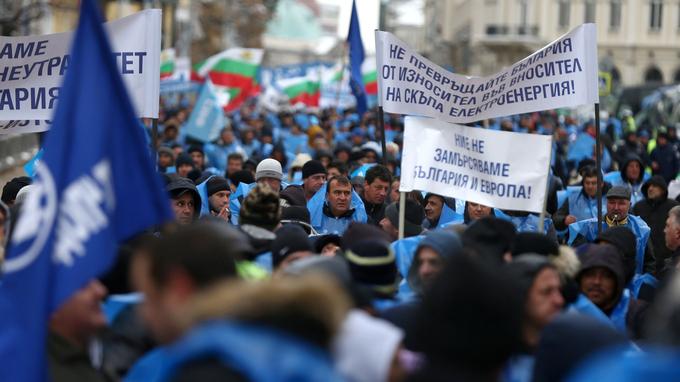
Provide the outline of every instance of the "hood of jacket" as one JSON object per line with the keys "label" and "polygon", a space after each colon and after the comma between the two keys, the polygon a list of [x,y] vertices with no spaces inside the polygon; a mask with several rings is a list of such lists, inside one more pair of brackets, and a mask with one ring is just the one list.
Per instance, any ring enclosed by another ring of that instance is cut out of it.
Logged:
{"label": "hood of jacket", "polygon": [[595,245],[591,245],[581,257],[581,268],[579,272],[576,276],[576,280],[580,283],[580,279],[585,272],[593,268],[601,267],[607,269],[613,273],[616,281],[616,300],[619,300],[626,285],[626,271],[622,257],[618,252],[617,248],[612,245],[604,244],[599,244]]}
{"label": "hood of jacket", "polygon": [[326,349],[330,348],[331,343],[350,309],[350,300],[339,286],[317,275],[310,275],[297,278],[292,277],[255,282],[240,280],[232,280],[226,281],[199,293],[187,307],[178,321],[179,326],[185,331],[204,322],[219,319],[228,319],[268,327],[297,337]]}
{"label": "hood of jacket", "polygon": [[668,186],[664,178],[660,175],[654,175],[646,182],[645,182],[641,188],[643,194],[647,200],[651,201],[647,196],[647,192],[650,185],[654,185],[662,188],[663,192],[662,196],[658,199],[654,199],[654,201],[665,201],[668,197]]}
{"label": "hood of jacket", "polygon": [[[642,180],[644,176],[644,165],[642,161],[639,156],[635,154],[630,154],[632,155],[627,156],[623,163],[623,166],[621,166],[620,173],[621,177],[624,181],[629,182],[633,184],[639,184]],[[626,169],[630,162],[637,161],[640,166],[640,175],[638,179],[632,180],[628,179],[626,175]]]}

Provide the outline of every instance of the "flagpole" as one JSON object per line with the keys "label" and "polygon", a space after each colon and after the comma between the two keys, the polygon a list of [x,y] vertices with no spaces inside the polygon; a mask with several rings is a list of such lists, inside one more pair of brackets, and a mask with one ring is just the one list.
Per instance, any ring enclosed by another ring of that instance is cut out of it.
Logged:
{"label": "flagpole", "polygon": [[601,232],[602,228],[602,189],[603,181],[602,177],[601,158],[601,149],[600,126],[600,107],[599,103],[595,103],[594,106],[595,110],[596,152],[597,187],[596,197],[597,199],[597,231],[598,237]]}
{"label": "flagpole", "polygon": [[336,96],[336,109],[340,109],[340,100],[343,82],[344,80],[344,74],[346,66],[346,57],[348,54],[348,46],[346,42],[345,42],[343,46],[343,52],[341,56],[341,76],[337,87]]}
{"label": "flagpole", "polygon": [[550,168],[553,151],[553,145],[554,135],[551,135],[550,146],[550,155],[547,160],[548,174],[545,195],[544,193],[543,205],[542,209],[540,213],[539,218],[538,233],[548,233],[544,231],[545,226],[544,222],[547,208],[547,204],[548,196],[550,189]]}
{"label": "flagpole", "polygon": [[153,150],[154,154],[157,154],[158,144],[158,119],[156,118],[152,118],[152,140]]}
{"label": "flagpole", "polygon": [[386,142],[384,116],[383,108],[380,104],[378,107],[378,122],[381,134],[381,138],[382,160],[382,164],[387,167],[387,157]]}
{"label": "flagpole", "polygon": [[405,220],[405,211],[406,195],[408,195],[404,192],[400,192],[399,205],[399,216],[398,235],[398,239],[400,240],[404,238]]}

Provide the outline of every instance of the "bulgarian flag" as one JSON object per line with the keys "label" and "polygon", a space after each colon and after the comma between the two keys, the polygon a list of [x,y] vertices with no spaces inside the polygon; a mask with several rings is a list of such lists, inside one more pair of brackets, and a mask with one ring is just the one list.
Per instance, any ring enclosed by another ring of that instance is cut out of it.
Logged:
{"label": "bulgarian flag", "polygon": [[365,87],[366,93],[369,95],[377,95],[377,81],[376,58],[374,57],[369,57],[364,60],[361,69],[363,82]]}
{"label": "bulgarian flag", "polygon": [[302,77],[297,77],[279,80],[278,85],[283,91],[283,93],[288,97],[290,105],[295,105],[300,103],[312,107],[318,107],[319,105],[321,80],[318,70],[312,70]]}
{"label": "bulgarian flag", "polygon": [[256,78],[263,56],[264,51],[260,49],[238,48],[231,48],[212,56],[198,64],[194,68],[192,72],[192,80],[202,80],[209,77],[218,92],[226,92],[229,96],[229,101],[224,107],[225,111],[232,111],[238,108],[249,97],[258,94],[260,89]]}
{"label": "bulgarian flag", "polygon": [[162,80],[171,78],[174,73],[175,69],[175,48],[169,48],[161,51],[160,60],[160,79]]}

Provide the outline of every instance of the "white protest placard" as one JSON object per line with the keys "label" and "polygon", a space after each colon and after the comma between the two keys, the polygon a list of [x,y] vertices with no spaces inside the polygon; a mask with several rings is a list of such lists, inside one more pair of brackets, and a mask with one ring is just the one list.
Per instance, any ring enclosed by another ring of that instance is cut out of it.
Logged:
{"label": "white protest placard", "polygon": [[428,118],[416,117],[406,117],[402,158],[400,191],[407,192],[414,190],[421,190],[503,209],[527,211],[538,213],[542,210],[546,191],[551,153],[551,137],[549,136],[498,131],[452,124]]}
{"label": "white protest placard", "polygon": [[467,123],[490,118],[563,107],[571,107],[599,102],[598,91],[597,37],[595,24],[583,24],[528,57],[493,75],[485,77],[474,77],[451,73],[418,54],[403,42],[388,32],[376,31],[378,98],[385,111],[402,114],[426,116],[453,123]]}
{"label": "white protest placard", "polygon": [[[0,126],[13,126],[10,130],[14,132],[21,132],[17,125],[24,125],[25,131],[38,129],[45,126],[44,120],[50,120],[55,109],[64,75],[68,69],[70,58],[70,47],[73,37],[73,32],[37,36],[7,37],[0,36],[0,115]],[[114,56],[136,112],[139,117],[157,118],[159,106],[161,9],[150,9],[110,22],[106,24],[112,46]]]}

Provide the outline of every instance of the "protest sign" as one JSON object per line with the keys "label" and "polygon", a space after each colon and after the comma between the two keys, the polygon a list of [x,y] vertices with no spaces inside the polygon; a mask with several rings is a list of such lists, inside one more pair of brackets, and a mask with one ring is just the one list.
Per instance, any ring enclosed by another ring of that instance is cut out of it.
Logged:
{"label": "protest sign", "polygon": [[535,212],[542,211],[546,190],[551,151],[551,136],[525,134],[491,130],[447,123],[427,118],[407,117],[405,123],[404,142],[400,191],[405,192],[420,190],[474,202],[497,208]]}
{"label": "protest sign", "polygon": [[485,77],[472,77],[449,72],[426,59],[388,32],[376,31],[377,66],[379,101],[385,111],[402,114],[426,116],[453,123],[466,123],[491,118],[541,110],[598,103],[598,76],[596,34],[595,24],[583,24],[528,57],[493,75]]}
{"label": "protest sign", "polygon": [[[0,132],[19,132],[17,125],[24,125],[24,131],[47,130],[45,120],[51,120],[59,95],[62,81],[72,58],[68,52],[73,38],[73,32],[67,32],[40,36],[0,37],[0,80],[3,84],[0,94],[0,121],[13,121],[0,123],[4,126],[15,126],[10,129],[2,128]],[[105,24],[114,50],[113,54],[128,91],[138,117],[157,118],[159,105],[161,10],[151,9],[117,20]],[[95,81],[91,86],[98,86]]]}

